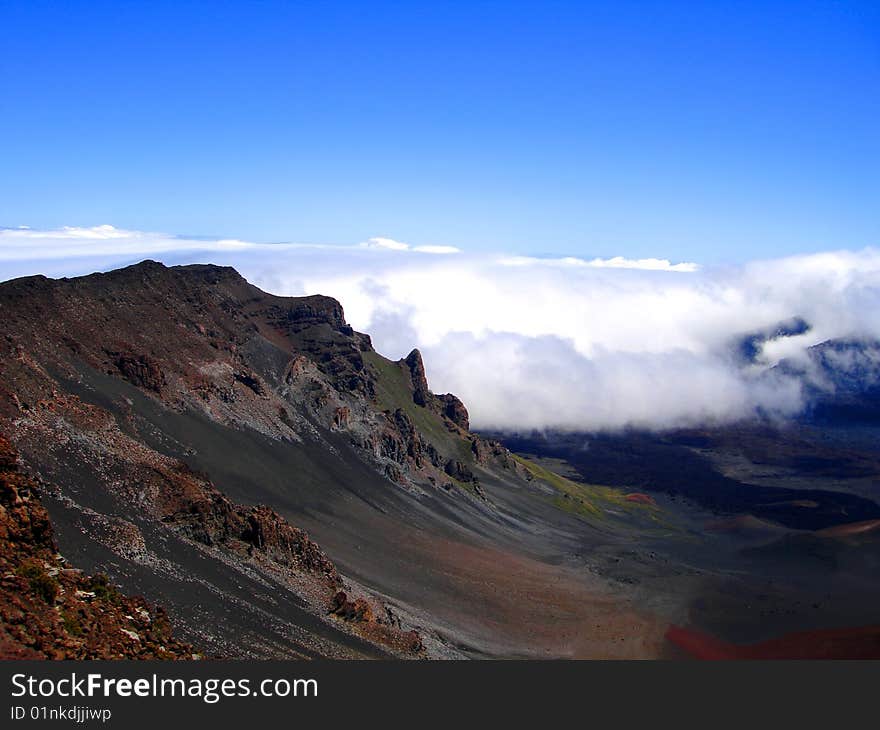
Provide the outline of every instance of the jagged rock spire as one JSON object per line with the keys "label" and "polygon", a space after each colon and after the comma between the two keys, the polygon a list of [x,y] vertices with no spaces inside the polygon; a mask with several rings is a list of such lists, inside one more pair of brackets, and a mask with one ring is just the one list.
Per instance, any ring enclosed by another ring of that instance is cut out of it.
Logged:
{"label": "jagged rock spire", "polygon": [[425,370],[421,353],[418,349],[413,349],[411,353],[406,357],[405,362],[409,369],[413,386],[413,399],[416,404],[422,406],[427,406],[431,399],[431,393],[428,386]]}

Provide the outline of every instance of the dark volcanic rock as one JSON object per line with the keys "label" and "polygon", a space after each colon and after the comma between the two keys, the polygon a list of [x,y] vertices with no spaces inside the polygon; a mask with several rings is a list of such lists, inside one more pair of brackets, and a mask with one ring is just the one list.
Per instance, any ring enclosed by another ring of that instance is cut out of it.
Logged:
{"label": "dark volcanic rock", "polygon": [[427,382],[426,373],[421,354],[418,349],[414,349],[404,360],[409,369],[413,387],[413,401],[418,405],[423,406],[427,406],[432,398]]}
{"label": "dark volcanic rock", "polygon": [[469,415],[467,409],[459,398],[452,394],[446,394],[437,396],[442,404],[442,414],[465,431],[469,430]]}
{"label": "dark volcanic rock", "polygon": [[450,476],[460,481],[469,482],[474,480],[474,474],[468,467],[458,460],[449,460],[445,466],[445,472]]}
{"label": "dark volcanic rock", "polygon": [[252,390],[256,395],[264,395],[265,393],[263,386],[259,379],[251,373],[243,372],[236,372],[234,375],[235,382],[239,382]]}
{"label": "dark volcanic rock", "polygon": [[112,353],[113,363],[125,379],[137,386],[157,393],[161,392],[166,383],[164,374],[158,363],[152,358],[146,355],[136,355],[121,353]]}

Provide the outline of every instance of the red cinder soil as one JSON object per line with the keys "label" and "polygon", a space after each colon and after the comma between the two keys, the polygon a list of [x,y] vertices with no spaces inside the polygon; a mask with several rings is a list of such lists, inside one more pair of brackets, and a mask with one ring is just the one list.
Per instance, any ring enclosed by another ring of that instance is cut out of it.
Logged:
{"label": "red cinder soil", "polygon": [[629,502],[648,505],[654,506],[656,503],[654,499],[649,495],[641,493],[632,493],[625,496],[625,500]]}
{"label": "red cinder soil", "polygon": [[880,626],[874,626],[838,629],[823,629],[786,634],[780,637],[749,645],[738,645],[723,641],[697,630],[673,626],[667,631],[666,638],[694,658],[708,660],[787,659],[880,659]]}

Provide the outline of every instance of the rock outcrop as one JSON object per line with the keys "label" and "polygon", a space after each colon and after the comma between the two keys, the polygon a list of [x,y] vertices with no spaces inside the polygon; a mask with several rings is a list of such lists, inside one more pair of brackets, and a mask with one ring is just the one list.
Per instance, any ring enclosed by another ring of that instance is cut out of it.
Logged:
{"label": "rock outcrop", "polygon": [[308,536],[305,532],[291,525],[273,510],[263,505],[248,507],[236,504],[181,465],[179,470],[182,478],[189,481],[188,487],[183,489],[172,487],[171,492],[163,501],[165,514],[160,517],[164,523],[173,527],[192,539],[209,546],[219,545],[252,553],[256,551],[282,566],[318,575],[331,587],[342,586],[342,580],[334,564]]}
{"label": "rock outcrop", "polygon": [[165,383],[165,378],[160,366],[149,356],[120,353],[109,353],[112,359],[113,364],[119,371],[125,379],[137,386],[156,393],[160,395]]}
{"label": "rock outcrop", "polygon": [[441,411],[443,415],[464,431],[469,431],[469,415],[467,409],[459,398],[452,394],[447,393],[437,397],[441,403]]}
{"label": "rock outcrop", "polygon": [[429,388],[424,364],[421,352],[415,348],[403,361],[408,368],[412,385],[413,401],[416,405],[428,408],[448,419],[465,432],[469,429],[469,414],[461,400],[452,394],[434,395]]}
{"label": "rock outcrop", "polygon": [[429,389],[424,365],[421,353],[418,349],[414,349],[404,360],[409,370],[413,389],[413,400],[416,405],[423,406],[428,406],[432,399],[432,395]]}

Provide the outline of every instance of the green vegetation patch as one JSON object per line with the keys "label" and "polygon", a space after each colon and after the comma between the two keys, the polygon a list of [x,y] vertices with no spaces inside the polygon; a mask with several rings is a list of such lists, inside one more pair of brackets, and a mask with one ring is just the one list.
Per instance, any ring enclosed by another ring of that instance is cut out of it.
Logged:
{"label": "green vegetation patch", "polygon": [[109,579],[105,574],[97,573],[90,579],[89,590],[94,593],[96,598],[112,603],[116,603],[119,599],[120,595],[116,588],[111,584]]}
{"label": "green vegetation patch", "polygon": [[66,632],[71,636],[77,637],[82,635],[83,629],[78,617],[73,611],[63,611],[61,614],[62,624]]}
{"label": "green vegetation patch", "polygon": [[59,585],[57,580],[49,575],[43,565],[34,559],[21,564],[15,571],[17,575],[28,580],[30,590],[49,604],[53,604],[59,592]]}
{"label": "green vegetation patch", "polygon": [[654,505],[630,501],[623,490],[607,486],[581,483],[562,476],[524,457],[514,454],[513,458],[535,478],[553,488],[558,493],[552,499],[554,505],[565,511],[588,518],[604,518],[611,514],[623,512],[630,515],[642,515],[654,521],[659,521],[660,509]]}

